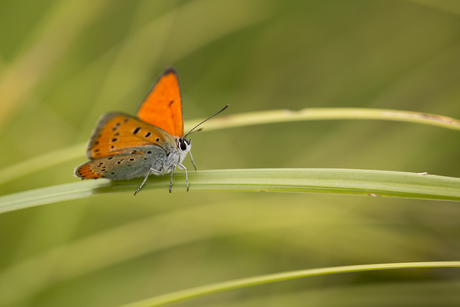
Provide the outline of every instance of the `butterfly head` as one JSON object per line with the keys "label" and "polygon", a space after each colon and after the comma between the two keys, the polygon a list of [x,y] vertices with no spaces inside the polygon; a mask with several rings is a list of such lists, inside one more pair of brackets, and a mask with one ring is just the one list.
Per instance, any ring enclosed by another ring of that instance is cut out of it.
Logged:
{"label": "butterfly head", "polygon": [[178,139],[178,147],[179,151],[184,153],[185,155],[190,151],[191,147],[191,139],[190,141],[185,139],[185,137],[182,137]]}
{"label": "butterfly head", "polygon": [[191,152],[190,153],[191,147],[191,140],[188,140],[184,137],[182,137],[177,139],[177,153],[179,156],[179,164],[180,164],[189,152],[190,156],[193,165],[196,171],[196,166],[193,160],[193,158]]}

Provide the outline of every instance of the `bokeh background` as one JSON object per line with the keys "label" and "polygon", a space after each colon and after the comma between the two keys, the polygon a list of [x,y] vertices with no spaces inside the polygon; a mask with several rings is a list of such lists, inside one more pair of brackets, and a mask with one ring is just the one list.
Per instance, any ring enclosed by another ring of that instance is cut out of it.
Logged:
{"label": "bokeh background", "polygon": [[[86,142],[100,114],[116,110],[133,114],[164,66],[175,65],[180,77],[185,119],[204,118],[229,103],[227,114],[278,109],[296,110],[308,107],[354,107],[410,110],[460,118],[460,1],[438,0],[391,1],[259,0],[135,0],[131,1],[47,0],[1,0],[0,11],[0,169]],[[191,191],[143,191],[134,198],[131,193],[99,196],[0,214],[0,306],[114,306],[178,290],[237,278],[293,270],[342,265],[412,261],[459,260],[460,251],[460,206],[450,202],[321,195],[205,192],[194,192],[191,181]],[[345,168],[421,172],[460,178],[460,154],[459,133],[442,128],[397,122],[340,120],[271,124],[193,134],[193,155],[199,169],[289,168]],[[308,278],[236,290],[176,304],[182,306],[456,306],[460,305],[459,269],[430,269],[391,271]],[[77,181],[72,173],[75,166],[87,160],[83,150],[78,158],[37,171],[0,185],[0,195]],[[187,157],[185,166],[192,167]]]}

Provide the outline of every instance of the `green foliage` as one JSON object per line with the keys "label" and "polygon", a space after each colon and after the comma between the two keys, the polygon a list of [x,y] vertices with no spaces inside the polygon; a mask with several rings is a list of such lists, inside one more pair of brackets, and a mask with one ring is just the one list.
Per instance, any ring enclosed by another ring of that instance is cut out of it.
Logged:
{"label": "green foliage", "polygon": [[[193,0],[187,1],[60,1],[46,0],[0,1],[0,191],[2,204],[36,205],[49,204],[0,214],[0,306],[116,306],[201,286],[289,271],[379,263],[427,262],[428,269],[411,268],[318,276],[248,287],[182,302],[179,306],[390,306],[458,306],[458,268],[438,268],[430,262],[457,260],[460,253],[459,202],[435,200],[458,198],[460,171],[458,131],[440,128],[456,126],[453,120],[425,115],[434,114],[460,119],[460,3],[424,0],[399,1]],[[229,111],[202,127],[210,132],[193,134],[193,156],[200,172],[190,172],[191,192],[184,193],[183,175],[178,172],[172,194],[167,193],[167,178],[152,178],[144,190],[135,197],[131,196],[140,181],[123,182],[113,186],[106,181],[79,181],[71,175],[74,167],[86,160],[84,146],[98,117],[105,112],[118,110],[133,114],[157,76],[166,65],[174,65],[180,74],[185,119],[204,118],[228,103]],[[292,172],[304,172],[307,187],[319,176],[329,176],[322,186],[354,184],[344,169],[365,180],[348,188],[372,186],[356,194],[399,193],[397,198],[300,193],[249,193],[240,190],[270,190],[286,192],[269,185],[270,181],[298,181]],[[435,124],[442,127],[392,121],[376,121],[369,113],[364,120],[305,121],[312,110],[338,111],[337,116],[325,115],[329,119],[346,119],[343,108],[357,108],[371,112],[389,109],[410,111],[392,114],[402,120]],[[239,123],[231,116],[263,111],[275,113],[263,126],[253,118]],[[212,188],[213,183],[233,184],[241,179],[247,189]],[[443,196],[413,199],[423,194]],[[250,179],[266,183],[258,188]],[[300,112],[269,111],[282,109],[304,111]],[[221,130],[223,122],[234,129]],[[378,184],[389,189],[374,191]]]}

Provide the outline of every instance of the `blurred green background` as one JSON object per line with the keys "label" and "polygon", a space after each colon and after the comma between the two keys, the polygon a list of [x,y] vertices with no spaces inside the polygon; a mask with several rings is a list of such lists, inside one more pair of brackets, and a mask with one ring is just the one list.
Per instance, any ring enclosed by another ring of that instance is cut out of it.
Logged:
{"label": "blurred green background", "polygon": [[[38,156],[86,142],[100,114],[116,110],[134,114],[156,78],[167,65],[175,65],[180,77],[185,120],[207,117],[229,102],[228,114],[277,109],[300,109],[308,107],[352,107],[397,109],[424,112],[460,118],[460,1],[436,0],[390,1],[202,0],[180,1],[162,0],[110,1],[1,0],[0,11],[0,170]],[[237,278],[293,270],[342,265],[413,261],[458,260],[460,253],[460,206],[451,202],[316,195],[252,193],[194,192],[191,181],[191,191],[143,191],[134,198],[131,193],[99,196],[27,209],[0,215],[0,306],[115,306],[173,291]],[[285,123],[198,133],[193,135],[193,157],[199,169],[280,168],[347,168],[417,172],[460,177],[460,149],[458,132],[436,127],[408,123],[350,120]],[[186,306],[460,306],[459,269],[430,269],[389,271],[301,279],[236,290],[176,304]],[[74,167],[87,160],[83,149],[79,158],[32,173],[0,186],[0,195],[77,181],[72,174]],[[184,164],[192,170],[188,157]]]}

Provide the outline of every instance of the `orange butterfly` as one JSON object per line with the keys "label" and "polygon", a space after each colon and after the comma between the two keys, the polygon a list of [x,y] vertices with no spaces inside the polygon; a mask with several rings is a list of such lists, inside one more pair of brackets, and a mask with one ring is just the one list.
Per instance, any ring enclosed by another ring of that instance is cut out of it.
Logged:
{"label": "orange butterfly", "polygon": [[191,142],[185,137],[204,122],[226,109],[228,105],[221,110],[192,129],[184,137],[184,133],[181,98],[178,79],[176,70],[170,67],[165,69],[149,94],[141,105],[137,113],[138,118],[124,113],[109,113],[102,116],[93,132],[88,145],[87,154],[89,161],[77,167],[74,172],[75,176],[85,179],[100,178],[108,178],[114,180],[126,180],[146,176],[134,195],[138,193],[144,185],[150,174],[161,175],[171,173],[170,180],[169,193],[172,189],[173,175],[176,167],[183,169],[186,175],[187,192],[189,190],[187,168],[181,163],[189,152],[192,163],[196,169],[190,150]]}

